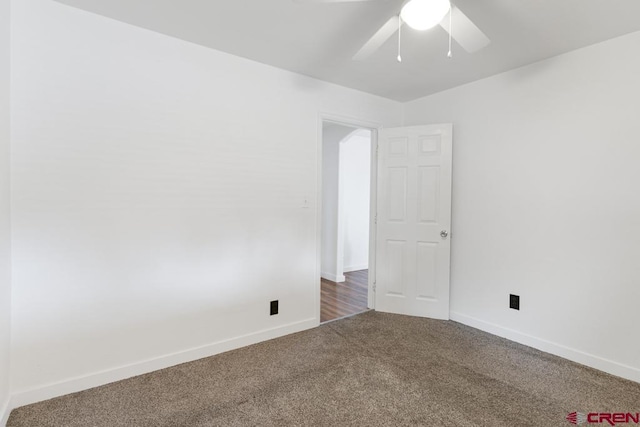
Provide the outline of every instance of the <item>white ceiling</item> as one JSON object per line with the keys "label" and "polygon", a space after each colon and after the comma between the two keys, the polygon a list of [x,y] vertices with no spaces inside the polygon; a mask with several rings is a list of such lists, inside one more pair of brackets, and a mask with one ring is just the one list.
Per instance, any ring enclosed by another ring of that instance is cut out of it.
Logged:
{"label": "white ceiling", "polygon": [[640,0],[455,0],[456,5],[492,40],[492,45],[479,52],[470,55],[454,44],[454,59],[447,59],[447,33],[439,27],[422,33],[408,29],[403,31],[403,63],[396,62],[397,37],[393,37],[373,56],[362,62],[351,61],[351,57],[372,34],[393,14],[399,10],[402,0],[321,4],[303,4],[288,0],[58,0],[63,3],[125,22],[267,64],[399,101],[407,101],[440,91],[621,35],[640,30]]}

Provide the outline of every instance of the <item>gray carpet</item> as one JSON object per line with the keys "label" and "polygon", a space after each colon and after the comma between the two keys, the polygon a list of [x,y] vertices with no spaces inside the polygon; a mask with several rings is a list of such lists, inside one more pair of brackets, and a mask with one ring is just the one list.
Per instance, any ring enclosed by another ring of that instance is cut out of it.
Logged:
{"label": "gray carpet", "polygon": [[640,384],[624,380],[455,323],[371,312],[323,325],[318,328],[245,348],[14,410],[9,420],[8,427],[37,426],[128,426],[405,426],[571,426],[565,418],[569,412],[640,412]]}

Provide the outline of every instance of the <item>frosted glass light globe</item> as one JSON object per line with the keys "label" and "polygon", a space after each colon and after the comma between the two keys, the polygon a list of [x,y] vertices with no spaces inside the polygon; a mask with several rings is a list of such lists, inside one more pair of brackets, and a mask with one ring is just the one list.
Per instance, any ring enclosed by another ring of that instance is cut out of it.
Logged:
{"label": "frosted glass light globe", "polygon": [[405,22],[412,28],[418,30],[425,30],[433,27],[442,21],[442,20],[449,11],[451,6],[449,0],[410,0],[401,8],[401,19]]}

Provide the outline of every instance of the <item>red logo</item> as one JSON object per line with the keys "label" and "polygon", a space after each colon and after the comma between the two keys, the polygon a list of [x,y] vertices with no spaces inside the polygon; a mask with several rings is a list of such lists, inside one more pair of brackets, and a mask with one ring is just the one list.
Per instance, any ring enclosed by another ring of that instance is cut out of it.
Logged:
{"label": "red logo", "polygon": [[607,424],[613,426],[621,424],[640,424],[640,413],[595,413],[595,412],[587,414],[577,412],[569,413],[566,418],[569,422],[575,425],[578,425],[586,423],[593,424]]}
{"label": "red logo", "polygon": [[583,424],[587,421],[587,417],[585,414],[576,412],[571,412],[566,418],[569,422],[575,425]]}

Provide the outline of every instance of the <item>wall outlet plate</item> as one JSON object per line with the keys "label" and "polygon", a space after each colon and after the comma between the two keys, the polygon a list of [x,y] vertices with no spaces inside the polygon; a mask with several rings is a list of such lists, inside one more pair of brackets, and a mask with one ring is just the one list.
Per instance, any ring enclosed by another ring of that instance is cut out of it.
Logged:
{"label": "wall outlet plate", "polygon": [[520,310],[520,296],[518,295],[510,294],[510,304],[509,306],[511,309]]}
{"label": "wall outlet plate", "polygon": [[278,309],[279,301],[277,300],[275,300],[270,302],[270,314],[271,316],[279,314],[278,313]]}

